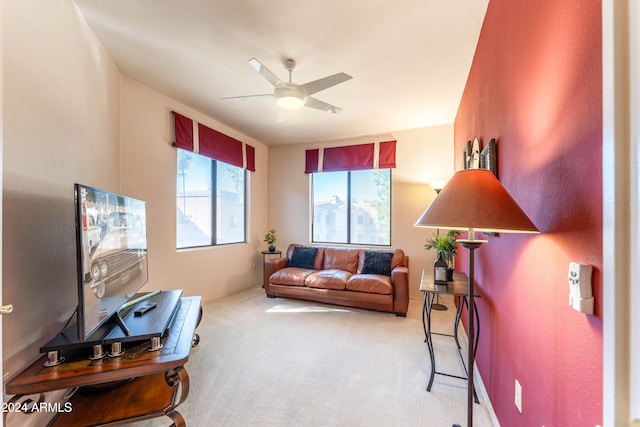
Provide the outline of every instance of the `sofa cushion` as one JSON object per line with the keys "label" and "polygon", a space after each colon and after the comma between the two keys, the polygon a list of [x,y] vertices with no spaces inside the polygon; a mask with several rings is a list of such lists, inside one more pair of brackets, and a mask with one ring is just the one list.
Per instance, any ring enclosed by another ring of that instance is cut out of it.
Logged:
{"label": "sofa cushion", "polygon": [[393,252],[371,251],[364,251],[364,262],[362,270],[362,274],[376,274],[390,276],[391,274],[391,263],[393,256]]}
{"label": "sofa cushion", "polygon": [[348,290],[360,292],[380,294],[388,295],[393,293],[393,286],[390,276],[373,274],[353,274],[346,283],[346,289]]}
{"label": "sofa cushion", "polygon": [[274,272],[269,278],[269,282],[273,284],[281,285],[298,286],[304,286],[305,280],[309,275],[313,273],[313,270],[294,267],[287,267]]}
{"label": "sofa cushion", "polygon": [[302,246],[294,248],[289,265],[290,267],[294,267],[306,269],[314,269],[315,259],[319,248],[313,247],[300,247]]}
{"label": "sofa cushion", "polygon": [[326,270],[321,270],[313,272],[306,278],[305,283],[306,287],[340,290],[345,290],[347,282],[352,275],[352,273],[336,269],[330,269]]}
{"label": "sofa cushion", "polygon": [[334,269],[341,270],[352,273],[356,273],[357,271],[359,256],[359,250],[350,248],[325,248],[323,262],[323,270]]}

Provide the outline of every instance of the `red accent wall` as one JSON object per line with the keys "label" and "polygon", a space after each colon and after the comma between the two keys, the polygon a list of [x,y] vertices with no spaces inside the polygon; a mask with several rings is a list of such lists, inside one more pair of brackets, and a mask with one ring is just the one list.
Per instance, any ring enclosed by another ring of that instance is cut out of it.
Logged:
{"label": "red accent wall", "polygon": [[[498,138],[498,173],[500,181],[542,232],[538,235],[503,235],[487,238],[489,242],[476,251],[476,283],[482,298],[477,301],[482,325],[477,363],[499,422],[505,426],[594,426],[602,423],[602,91],[601,1],[593,0],[538,0],[534,1],[490,0],[473,63],[454,125],[456,169],[461,169],[464,143],[480,136],[483,146],[492,138]],[[567,277],[569,261],[593,264],[594,270],[592,280],[596,304],[594,316],[579,313],[569,306]],[[513,402],[516,378],[523,387],[523,413],[519,414]],[[466,266],[467,258],[463,250],[457,265]]]}

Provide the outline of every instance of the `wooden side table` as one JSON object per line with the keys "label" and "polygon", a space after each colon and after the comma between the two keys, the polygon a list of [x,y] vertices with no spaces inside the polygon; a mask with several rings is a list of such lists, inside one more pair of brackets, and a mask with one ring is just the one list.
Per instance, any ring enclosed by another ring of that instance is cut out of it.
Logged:
{"label": "wooden side table", "polygon": [[[85,354],[68,357],[65,362],[57,366],[45,367],[46,355],[41,357],[5,385],[6,394],[13,395],[12,402],[19,402],[22,396],[69,388],[94,386],[96,391],[89,393],[76,392],[69,400],[70,412],[59,412],[50,426],[89,426],[121,422],[126,420],[135,421],[167,415],[177,427],[186,426],[185,420],[176,409],[187,398],[189,391],[189,377],[184,366],[188,360],[191,349],[197,342],[195,331],[201,317],[201,297],[182,297],[174,320],[160,350],[149,351],[149,340],[127,349],[122,356],[91,361]],[[110,388],[103,386],[121,381],[130,381],[120,387]]]}
{"label": "wooden side table", "polygon": [[[264,266],[266,259],[267,255],[277,255],[278,258],[282,257],[282,251],[278,250],[272,251],[267,251],[269,250],[265,251],[261,251],[261,253],[263,257],[263,279],[264,277],[265,270]],[[264,282],[262,285],[262,288],[266,287],[265,286]]]}

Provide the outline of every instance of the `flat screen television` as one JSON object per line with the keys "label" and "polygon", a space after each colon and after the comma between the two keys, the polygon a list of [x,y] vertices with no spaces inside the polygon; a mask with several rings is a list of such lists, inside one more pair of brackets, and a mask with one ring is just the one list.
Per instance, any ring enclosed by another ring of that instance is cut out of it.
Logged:
{"label": "flat screen television", "polygon": [[77,253],[78,299],[77,323],[79,340],[86,341],[104,323],[112,317],[122,305],[129,301],[148,280],[146,225],[146,205],[144,201],[75,183],[76,241]]}

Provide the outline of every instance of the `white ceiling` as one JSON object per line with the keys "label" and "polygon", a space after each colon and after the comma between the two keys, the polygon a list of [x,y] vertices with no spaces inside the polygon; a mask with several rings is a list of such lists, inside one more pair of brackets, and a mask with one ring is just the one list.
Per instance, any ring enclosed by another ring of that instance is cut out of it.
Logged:
{"label": "white ceiling", "polygon": [[[489,0],[323,0],[75,0],[80,10],[122,73],[264,143],[275,145],[354,137],[452,123],[464,88],[479,34]],[[354,78],[315,94],[316,98],[342,108],[343,112],[337,115],[309,108],[293,111],[280,110],[271,97],[226,102],[223,97],[271,93],[274,87],[249,64],[248,60],[255,57],[285,82],[288,74],[281,61],[294,58],[298,63],[292,81],[303,83],[340,72],[348,73]]]}

